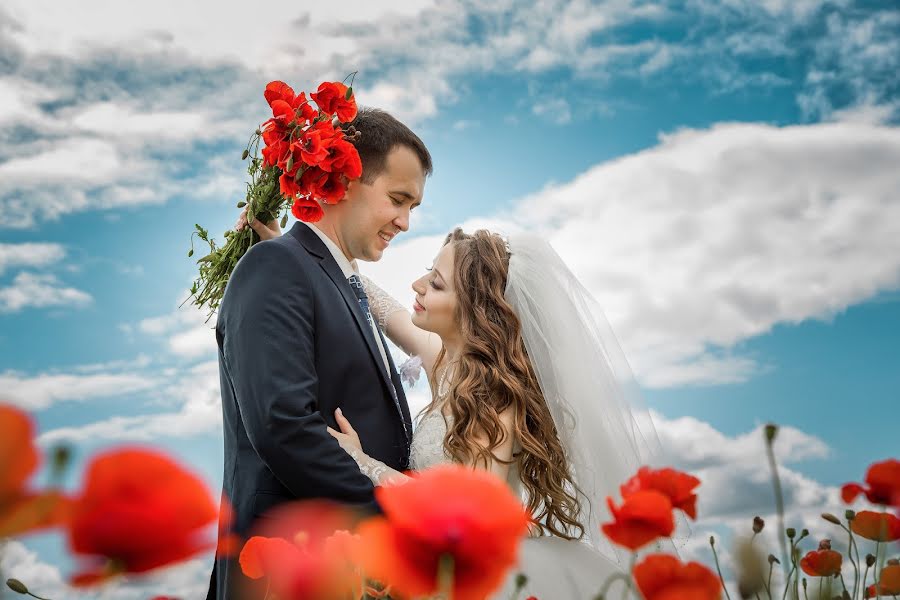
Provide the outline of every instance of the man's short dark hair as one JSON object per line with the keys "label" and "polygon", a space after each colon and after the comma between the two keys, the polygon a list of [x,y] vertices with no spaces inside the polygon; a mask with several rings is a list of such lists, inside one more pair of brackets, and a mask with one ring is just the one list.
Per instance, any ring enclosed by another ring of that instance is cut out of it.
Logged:
{"label": "man's short dark hair", "polygon": [[387,155],[398,146],[405,146],[417,155],[426,176],[430,175],[433,170],[431,155],[422,140],[405,125],[388,113],[380,109],[360,107],[355,119],[348,125],[360,132],[359,139],[352,142],[359,153],[363,168],[361,180],[365,183],[371,183],[385,170]]}

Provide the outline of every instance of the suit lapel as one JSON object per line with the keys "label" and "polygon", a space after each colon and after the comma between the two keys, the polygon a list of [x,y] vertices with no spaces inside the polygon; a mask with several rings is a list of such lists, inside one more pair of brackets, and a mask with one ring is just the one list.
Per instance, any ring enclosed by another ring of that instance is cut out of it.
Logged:
{"label": "suit lapel", "polygon": [[[371,357],[375,362],[390,395],[391,377],[385,370],[384,362],[376,344],[372,328],[368,323],[356,297],[344,275],[336,261],[322,241],[308,226],[298,221],[289,232],[312,254],[318,257],[320,265],[338,289],[342,296],[368,346]],[[406,420],[401,409],[400,418]],[[394,370],[392,364],[390,369]]]}

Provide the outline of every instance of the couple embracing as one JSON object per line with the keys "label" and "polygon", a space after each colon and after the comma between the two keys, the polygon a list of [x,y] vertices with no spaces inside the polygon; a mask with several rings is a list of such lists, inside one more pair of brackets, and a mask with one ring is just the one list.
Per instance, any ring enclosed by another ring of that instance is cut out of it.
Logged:
{"label": "couple embracing", "polygon": [[[409,230],[410,213],[423,201],[425,183],[433,168],[430,153],[413,131],[384,111],[362,108],[351,124],[361,134],[354,142],[364,168],[360,180],[351,181],[341,202],[322,205],[324,216],[315,223],[298,222],[282,236],[277,222],[251,224],[262,239],[237,263],[221,303],[216,324],[225,445],[223,491],[234,509],[228,532],[246,536],[259,516],[284,503],[316,497],[376,511],[374,486],[403,484],[407,473],[450,462],[490,471],[510,484],[533,516],[532,534],[520,546],[518,566],[498,595],[513,589],[512,575],[521,570],[530,576],[526,594],[547,598],[590,598],[621,561],[600,536],[603,502],[654,451],[656,437],[646,412],[635,408],[636,391],[626,361],[593,298],[546,241],[531,233],[506,237],[487,231],[451,231],[427,272],[411,284],[415,295],[409,310],[357,271],[357,261],[379,261],[396,236]],[[433,401],[413,420],[387,340],[418,359],[427,373]],[[236,599],[241,572],[234,557],[217,556],[208,598]],[[247,226],[242,214],[237,227]]]}

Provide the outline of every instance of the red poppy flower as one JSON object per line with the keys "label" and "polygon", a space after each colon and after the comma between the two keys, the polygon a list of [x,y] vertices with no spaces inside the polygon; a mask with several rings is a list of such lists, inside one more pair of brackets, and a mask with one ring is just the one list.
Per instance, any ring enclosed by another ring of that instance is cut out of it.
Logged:
{"label": "red poppy flower", "polygon": [[268,578],[268,584],[274,595],[283,600],[318,600],[345,599],[351,590],[361,589],[361,579],[356,577],[349,562],[354,555],[356,538],[345,531],[350,524],[352,515],[340,506],[325,501],[312,501],[283,505],[268,513],[258,529],[260,535],[251,537],[240,552],[239,563],[244,574],[251,579]]}
{"label": "red poppy flower", "polygon": [[874,504],[891,505],[900,507],[900,460],[890,459],[871,465],[866,472],[865,481],[868,487],[864,487],[857,483],[847,483],[842,488],[842,498],[845,503],[852,503],[860,494],[864,494],[869,501]]}
{"label": "red poppy flower", "polygon": [[276,122],[286,124],[291,122],[295,117],[294,109],[289,103],[279,99],[275,99],[271,105],[273,116]]}
{"label": "red poppy flower", "polygon": [[607,503],[615,521],[601,525],[602,531],[611,541],[634,551],[661,537],[670,537],[675,527],[672,511],[672,505],[669,497],[655,490],[641,490],[632,493],[625,498],[621,507],[615,507],[611,498],[607,498]]}
{"label": "red poppy flower", "polygon": [[270,107],[275,100],[281,100],[290,104],[294,101],[295,97],[294,90],[287,84],[281,81],[276,80],[269,83],[266,87],[264,93],[265,98]]}
{"label": "red poppy flower", "polygon": [[673,507],[681,510],[692,519],[696,519],[696,506],[697,496],[693,490],[701,483],[699,479],[689,474],[671,468],[653,469],[645,466],[640,468],[637,474],[627,481],[620,489],[623,498],[627,499],[629,495],[642,490],[654,490],[664,494],[669,498]]}
{"label": "red poppy flower", "polygon": [[34,440],[35,427],[28,414],[12,406],[0,405],[0,538],[18,535],[34,530],[57,525],[63,522],[67,515],[69,500],[63,495],[55,492],[37,493],[26,490],[26,483],[38,466],[40,459]]}
{"label": "red poppy flower", "polygon": [[326,145],[319,130],[311,129],[303,134],[297,146],[300,150],[300,155],[303,162],[310,166],[318,166],[321,161],[327,157],[329,151]]}
{"label": "red poppy flower", "polygon": [[717,600],[721,598],[721,587],[717,576],[708,568],[698,562],[682,563],[673,556],[662,554],[653,554],[645,557],[643,561],[634,567],[633,574],[637,586],[645,600]]}
{"label": "red poppy flower", "polygon": [[320,205],[315,201],[302,197],[295,200],[292,206],[291,211],[295,218],[301,221],[309,223],[318,222],[324,216],[324,212]]}
{"label": "red poppy flower", "polygon": [[889,513],[880,513],[872,511],[859,511],[850,523],[850,527],[853,532],[867,539],[875,541],[895,541],[900,539],[900,519],[894,515]]}
{"label": "red poppy flower", "polygon": [[838,552],[831,549],[831,545],[829,540],[823,540],[819,545],[817,550],[808,552],[800,561],[800,565],[803,571],[808,575],[814,577],[833,577],[841,572],[842,562],[842,555]]}
{"label": "red poppy flower", "polygon": [[281,194],[287,198],[294,198],[301,193],[301,187],[295,180],[295,178],[284,172],[279,178],[279,181]]}
{"label": "red poppy flower", "polygon": [[316,93],[312,93],[311,96],[316,102],[320,109],[324,112],[331,115],[337,115],[340,122],[348,122],[354,119],[357,113],[357,107],[355,98],[352,94],[348,100],[346,97],[348,87],[343,84],[338,82],[322,82]]}
{"label": "red poppy flower", "polygon": [[155,451],[128,448],[105,452],[95,457],[87,466],[83,492],[75,499],[68,529],[69,548],[74,554],[91,556],[83,571],[73,577],[73,583],[80,585],[95,583],[121,572],[143,572],[180,561],[214,546],[214,542],[204,535],[207,526],[216,523],[217,509],[212,496],[203,481],[166,456]]}
{"label": "red poppy flower", "polygon": [[327,148],[327,155],[317,164],[321,169],[327,172],[340,172],[349,179],[358,179],[362,173],[362,164],[357,149],[350,143],[345,140],[334,140]]}
{"label": "red poppy flower", "polygon": [[319,187],[319,199],[328,204],[335,204],[342,200],[346,192],[346,184],[343,175],[337,172],[333,172],[328,174],[327,178],[323,179]]}
{"label": "red poppy flower", "polygon": [[365,521],[357,531],[362,539],[360,554],[363,571],[377,580],[390,584],[404,596],[427,596],[437,592],[437,576],[442,557],[452,558],[453,569],[452,596],[455,600],[482,600],[501,585],[508,569],[515,563],[518,545],[527,530],[529,518],[518,499],[504,482],[490,473],[454,465],[443,465],[424,471],[414,479],[401,485],[376,488],[376,496],[386,515]]}
{"label": "red poppy flower", "polygon": [[881,572],[877,591],[875,585],[869,586],[866,591],[865,598],[873,598],[880,594],[883,597],[897,596],[900,595],[900,565],[893,558],[884,568]]}
{"label": "red poppy flower", "polygon": [[308,167],[302,174],[297,182],[300,195],[313,198],[318,198],[321,194],[321,187],[328,175],[318,167]]}

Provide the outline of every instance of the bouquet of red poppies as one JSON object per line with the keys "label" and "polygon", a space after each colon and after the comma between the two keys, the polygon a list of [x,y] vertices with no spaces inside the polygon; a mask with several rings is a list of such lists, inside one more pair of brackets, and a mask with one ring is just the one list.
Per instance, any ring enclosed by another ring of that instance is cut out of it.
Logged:
{"label": "bouquet of red poppies", "polygon": [[[357,109],[351,81],[349,86],[339,82],[322,82],[315,93],[295,93],[291,87],[282,81],[272,81],[266,87],[264,96],[272,111],[272,116],[255,131],[241,157],[249,160],[246,200],[238,203],[239,208],[246,207],[248,223],[257,218],[267,223],[282,215],[281,226],[286,226],[288,209],[299,221],[316,222],[324,215],[320,203],[335,204],[343,198],[349,181],[357,179],[362,175],[362,164],[358,153],[352,142],[362,134],[352,126],[344,126],[356,117]],[[187,256],[193,256],[193,235],[210,245],[210,253],[198,260],[200,272],[191,289],[191,296],[198,307],[206,306],[211,316],[218,308],[230,275],[238,261],[260,237],[250,228],[225,232],[226,244],[219,248],[207,231],[198,224],[192,236],[192,247]],[[264,145],[260,154],[260,140]]]}

